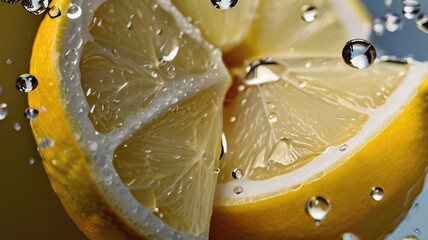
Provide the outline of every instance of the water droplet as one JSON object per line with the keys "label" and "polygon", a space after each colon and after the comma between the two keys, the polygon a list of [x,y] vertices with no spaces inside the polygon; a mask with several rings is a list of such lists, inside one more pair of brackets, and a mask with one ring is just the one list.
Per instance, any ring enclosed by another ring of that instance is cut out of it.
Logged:
{"label": "water droplet", "polygon": [[45,137],[40,140],[38,145],[37,150],[38,151],[49,148],[54,146],[54,141],[52,139]]}
{"label": "water droplet", "polygon": [[158,77],[158,73],[157,75],[156,71],[152,71],[151,74],[151,75],[153,78],[157,78]]}
{"label": "water droplet", "polygon": [[359,240],[361,239],[354,234],[352,233],[346,233],[342,235],[342,240]]}
{"label": "water droplet", "polygon": [[385,29],[390,32],[396,32],[396,31],[401,29],[403,25],[403,22],[400,16],[397,14],[391,12],[387,12],[384,16]]}
{"label": "water droplet", "polygon": [[274,145],[270,154],[268,158],[268,163],[266,164],[274,165],[272,164],[278,163],[284,165],[284,166],[292,164],[295,160],[294,159],[290,153],[290,140],[285,138],[282,138]]}
{"label": "water droplet", "polygon": [[146,148],[145,153],[149,153],[148,154],[152,152],[152,150],[148,149],[147,150]]}
{"label": "water droplet", "polygon": [[72,4],[67,11],[67,14],[66,14],[68,18],[73,19],[73,20],[78,18],[80,17],[82,13],[82,9],[80,8],[81,7],[75,4]]}
{"label": "water droplet", "polygon": [[344,47],[342,53],[342,57],[346,64],[354,68],[363,69],[368,67],[375,61],[376,57],[376,51],[373,45],[369,42],[365,40],[361,39],[354,39],[347,42]]}
{"label": "water droplet", "polygon": [[339,151],[346,151],[348,146],[346,145],[348,144],[342,144],[344,145],[340,146]]}
{"label": "water droplet", "polygon": [[7,59],[6,62],[9,66],[10,65],[12,64],[12,60],[11,59]]}
{"label": "water droplet", "polygon": [[411,235],[401,238],[401,240],[419,240],[417,236]]}
{"label": "water droplet", "polygon": [[236,195],[237,195],[241,194],[244,190],[242,186],[235,186],[233,190]]}
{"label": "water droplet", "polygon": [[7,116],[8,115],[7,104],[5,103],[0,103],[0,120],[4,120]]}
{"label": "water droplet", "polygon": [[36,109],[31,108],[27,108],[24,112],[24,116],[28,119],[31,120],[35,120],[37,117],[39,113],[40,112]]}
{"label": "water droplet", "polygon": [[301,88],[302,89],[306,87],[308,83],[308,81],[307,80],[304,80],[300,81],[298,85],[300,89]]}
{"label": "water droplet", "polygon": [[234,168],[236,169],[233,169],[232,173],[232,177],[237,180],[238,180],[242,179],[243,175],[242,170],[238,168]]}
{"label": "water droplet", "polygon": [[178,46],[174,48],[166,55],[162,56],[160,60],[158,60],[162,63],[173,61],[177,55],[180,48]]}
{"label": "water droplet", "polygon": [[305,206],[306,213],[315,220],[315,226],[319,226],[323,220],[327,217],[331,210],[331,206],[329,202],[324,198],[320,196],[316,196],[308,200]]}
{"label": "water droplet", "polygon": [[309,5],[305,5],[301,8],[302,14],[302,19],[306,22],[313,22],[316,18],[318,14],[318,10],[315,6]]}
{"label": "water droplet", "polygon": [[218,167],[214,169],[214,173],[217,174],[221,173],[220,172],[220,167],[219,169]]}
{"label": "water droplet", "polygon": [[170,78],[174,78],[176,74],[176,70],[174,66],[172,65],[167,68],[167,73]]}
{"label": "water droplet", "polygon": [[412,230],[416,233],[416,234],[421,235],[422,233],[420,229],[418,228],[416,228]]}
{"label": "water droplet", "polygon": [[378,187],[373,187],[370,193],[370,194],[373,199],[374,200],[378,202],[382,200],[384,197],[384,190],[382,188]]}
{"label": "water droplet", "polygon": [[239,85],[237,88],[238,92],[241,92],[245,90],[245,86],[243,85]]}
{"label": "water droplet", "polygon": [[374,18],[376,19],[373,19],[372,25],[372,29],[374,33],[378,36],[382,36],[384,34],[385,30],[385,24],[383,20],[378,18]]}
{"label": "water droplet", "polygon": [[235,6],[238,2],[238,0],[211,0],[211,3],[218,9],[226,10],[231,8],[235,7]]}
{"label": "water droplet", "polygon": [[229,121],[232,123],[235,123],[237,119],[236,118],[235,116],[232,116]]}
{"label": "water droplet", "polygon": [[421,30],[426,33],[428,33],[428,14],[421,14],[423,15],[419,15],[416,20],[416,26]]}
{"label": "water droplet", "polygon": [[172,157],[177,160],[181,158],[181,155],[179,154],[173,154]]}
{"label": "water droplet", "polygon": [[13,127],[16,131],[20,131],[21,127],[21,125],[17,122],[15,123],[14,123]]}
{"label": "water droplet", "polygon": [[251,63],[247,68],[247,74],[245,79],[244,82],[246,85],[258,85],[266,83],[278,81],[280,78],[273,70],[274,65],[275,66],[279,66],[278,63],[274,62],[272,59],[269,58],[265,59],[257,60]]}
{"label": "water droplet", "polygon": [[33,91],[38,85],[38,80],[33,75],[29,74],[23,74],[16,80],[16,84],[15,85],[18,90],[22,92],[26,92],[27,93]]}
{"label": "water droplet", "polygon": [[420,11],[421,7],[421,4],[416,0],[403,0],[402,2],[403,6],[402,11],[404,17],[408,19],[414,19]]}
{"label": "water droplet", "polygon": [[163,31],[162,29],[158,29],[157,31],[156,29],[156,35],[161,35]]}
{"label": "water droplet", "polygon": [[221,141],[221,148],[222,146],[221,150],[220,159],[222,159],[225,153],[226,154],[228,152],[228,148],[226,136],[223,132],[222,134]]}
{"label": "water droplet", "polygon": [[49,17],[53,19],[57,18],[61,16],[61,12],[58,6],[56,5],[55,5],[51,8],[50,9],[48,13]]}
{"label": "water droplet", "polygon": [[30,158],[28,162],[29,162],[30,165],[34,165],[35,161],[34,158]]}
{"label": "water droplet", "polygon": [[274,112],[272,114],[271,112],[268,116],[268,120],[270,123],[274,123],[278,121],[278,114]]}
{"label": "water droplet", "polygon": [[21,1],[22,6],[29,12],[35,15],[40,15],[44,13],[48,8],[49,2],[48,0],[25,0]]}

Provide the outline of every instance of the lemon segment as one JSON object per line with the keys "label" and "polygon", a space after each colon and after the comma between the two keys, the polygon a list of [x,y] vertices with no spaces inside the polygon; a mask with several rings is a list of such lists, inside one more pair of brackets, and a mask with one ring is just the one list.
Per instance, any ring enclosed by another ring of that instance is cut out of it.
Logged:
{"label": "lemon segment", "polygon": [[194,25],[200,29],[204,38],[215,46],[220,48],[225,52],[240,43],[247,34],[252,21],[255,15],[255,11],[259,3],[259,0],[249,0],[241,1],[233,8],[226,10],[220,10],[215,8],[210,1],[177,0],[172,0],[173,4],[178,8],[183,15],[187,17]]}
{"label": "lemon segment", "polygon": [[[123,1],[95,1],[87,2],[62,0],[53,3],[66,10],[70,5],[82,9],[81,17],[69,20],[66,15],[53,19],[47,17],[42,24],[34,46],[30,72],[43,80],[38,89],[29,95],[30,105],[38,108],[47,107],[46,113],[39,121],[31,123],[37,142],[47,139],[53,141],[53,146],[39,149],[53,187],[68,212],[80,228],[92,239],[176,238],[199,239],[207,238],[217,174],[213,171],[218,165],[216,158],[221,131],[222,102],[230,80],[218,50],[201,38],[197,29],[193,28],[167,0],[158,1],[152,0],[135,2]],[[182,169],[185,173],[177,172],[177,178],[184,174],[188,179],[174,179],[183,186],[179,193],[171,192],[172,170]],[[153,156],[148,158],[139,151],[144,148],[146,137],[152,140],[158,137],[158,142],[152,142]],[[196,131],[189,146],[185,144],[184,134],[173,138],[167,134],[173,134],[172,128],[177,133]],[[141,166],[140,172],[150,170],[150,175],[144,175],[128,168],[134,164]],[[166,154],[172,143],[177,147],[174,156]],[[138,180],[151,178],[146,189]],[[167,132],[163,126],[160,131],[154,131],[165,124],[171,129]],[[133,172],[137,174],[134,180],[128,178]],[[185,124],[201,119],[193,126]],[[155,165],[159,161],[165,161],[165,164]],[[152,169],[144,168],[151,163]],[[176,125],[169,124],[176,119]],[[156,151],[163,148],[166,152]]]}

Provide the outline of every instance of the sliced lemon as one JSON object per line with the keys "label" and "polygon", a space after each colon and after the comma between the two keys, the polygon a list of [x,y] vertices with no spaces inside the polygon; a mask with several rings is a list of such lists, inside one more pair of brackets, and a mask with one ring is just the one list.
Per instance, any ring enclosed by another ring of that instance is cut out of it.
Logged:
{"label": "sliced lemon", "polygon": [[[88,236],[95,239],[168,238],[206,238],[210,219],[217,176],[219,141],[221,134],[221,109],[229,78],[218,51],[202,39],[195,28],[191,27],[169,2],[151,0],[134,2],[125,1],[54,1],[60,8],[68,13],[57,19],[46,18],[40,28],[34,47],[30,71],[41,78],[39,89],[29,95],[31,106],[48,109],[33,124],[34,133],[54,188],[70,215]],[[81,16],[69,15],[81,12]]]}
{"label": "sliced lemon", "polygon": [[[423,130],[428,86],[424,81],[428,68],[426,63],[403,64],[377,61],[366,70],[357,70],[345,65],[340,57],[344,43],[353,38],[368,38],[367,18],[357,0],[274,1],[241,1],[234,9],[225,11],[215,9],[209,2],[146,0],[137,2],[100,0],[91,2],[60,0],[52,2],[68,13],[58,19],[47,18],[42,24],[35,43],[30,72],[40,78],[40,85],[29,97],[31,106],[48,109],[31,124],[51,182],[67,211],[81,229],[92,239],[162,238],[167,239],[207,238],[210,224],[210,237],[214,239],[339,239],[346,232],[368,240],[381,238],[396,226],[420,191],[425,174],[428,136]],[[257,81],[249,81],[246,66],[259,58],[269,63],[258,68]],[[302,21],[302,12],[308,5],[314,6],[317,12],[315,22]],[[225,101],[223,96],[230,85],[230,78],[218,50],[210,44],[222,49],[223,58],[235,80]],[[227,141],[227,151],[218,162],[222,130]],[[305,208],[320,202],[326,205],[317,215]],[[214,201],[214,215],[209,221]]]}

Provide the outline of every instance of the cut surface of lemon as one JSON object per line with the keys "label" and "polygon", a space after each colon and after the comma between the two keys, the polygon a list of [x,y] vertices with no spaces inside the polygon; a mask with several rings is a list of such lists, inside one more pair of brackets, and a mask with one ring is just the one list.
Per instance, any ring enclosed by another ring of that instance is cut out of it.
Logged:
{"label": "cut surface of lemon", "polygon": [[[212,239],[339,239],[346,231],[365,239],[376,239],[384,236],[396,226],[420,191],[425,174],[428,136],[423,130],[427,109],[425,99],[427,87],[424,81],[428,67],[426,63],[415,62],[411,64],[376,60],[368,69],[358,70],[345,65],[341,57],[342,48],[349,39],[368,37],[367,18],[357,0],[279,1],[275,0],[241,1],[235,8],[226,11],[215,9],[209,1],[150,0],[136,1],[114,0],[81,1],[57,0],[52,3],[69,13],[55,19],[46,18],[40,28],[34,47],[30,72],[41,80],[38,88],[29,95],[30,107],[48,109],[31,124],[52,185],[70,216],[89,237],[95,239],[131,239],[135,238],[186,239],[206,239],[209,233]],[[327,199],[332,208],[323,219],[313,219],[304,211],[307,201],[318,196]],[[316,6],[316,20],[312,22],[302,21],[302,12],[306,5]],[[375,187],[383,189],[385,195],[381,201],[374,200],[370,193]],[[255,75],[248,74],[247,65],[259,59],[269,63],[254,67]],[[223,142],[224,155],[218,161],[222,134],[227,143]],[[315,227],[314,220],[319,220],[320,227]]]}

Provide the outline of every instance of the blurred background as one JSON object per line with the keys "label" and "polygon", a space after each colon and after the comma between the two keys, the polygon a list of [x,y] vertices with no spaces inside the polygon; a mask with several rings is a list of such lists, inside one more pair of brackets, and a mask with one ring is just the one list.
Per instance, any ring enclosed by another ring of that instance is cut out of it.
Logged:
{"label": "blurred background", "polygon": [[[16,90],[15,81],[20,75],[29,71],[29,62],[33,40],[42,17],[37,17],[26,12],[20,4],[13,5],[0,2],[0,109],[2,102],[6,104],[8,113],[5,119],[0,120],[0,187],[3,191],[0,196],[0,239],[8,240],[33,239],[72,239],[76,240],[87,239],[78,229],[69,218],[51,188],[36,149],[36,145],[32,137],[29,122],[24,116],[24,111],[28,106],[26,94]],[[382,36],[372,35],[370,40],[375,46],[379,54],[395,55],[399,57],[412,57],[418,60],[428,60],[428,34],[421,31],[416,27],[414,21],[403,19],[403,29],[396,32],[385,31]],[[407,217],[395,232],[389,236],[387,240],[394,240],[413,235],[421,240],[428,239],[428,188],[426,183],[423,193],[419,197]],[[363,0],[374,18],[382,18],[388,9],[385,5],[386,0]],[[401,15],[401,0],[394,0],[389,10]],[[422,11],[428,13],[428,0],[420,0]]]}

